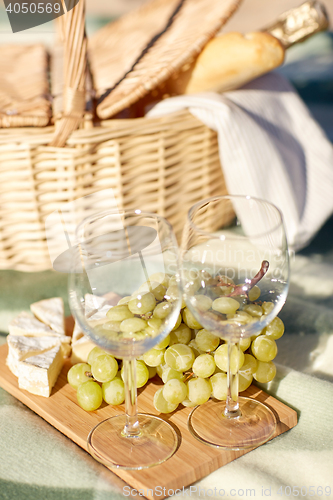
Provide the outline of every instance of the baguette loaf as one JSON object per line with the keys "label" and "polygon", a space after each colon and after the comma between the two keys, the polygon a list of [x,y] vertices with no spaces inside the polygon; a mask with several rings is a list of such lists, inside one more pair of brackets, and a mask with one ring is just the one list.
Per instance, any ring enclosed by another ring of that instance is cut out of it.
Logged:
{"label": "baguette loaf", "polygon": [[167,92],[171,95],[189,94],[206,91],[216,91],[220,92],[237,88],[265,73],[277,67],[283,63],[285,50],[277,38],[265,32],[256,32],[243,35],[239,33],[233,32],[214,37],[207,45],[195,61],[181,73],[171,78],[167,83]]}
{"label": "baguette loaf", "polygon": [[278,39],[266,32],[254,32],[243,35],[239,33],[233,32],[214,37],[205,47],[199,56],[183,67],[181,72],[174,73],[168,80],[138,101],[130,108],[135,117],[144,116],[150,108],[163,99],[174,96],[209,91],[221,92],[238,88],[257,77],[270,71],[283,63],[286,51]]}

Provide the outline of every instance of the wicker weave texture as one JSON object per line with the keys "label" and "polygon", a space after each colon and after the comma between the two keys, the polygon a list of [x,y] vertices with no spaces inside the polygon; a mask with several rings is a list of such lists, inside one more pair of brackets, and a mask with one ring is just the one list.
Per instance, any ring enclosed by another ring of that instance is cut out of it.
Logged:
{"label": "wicker weave texture", "polygon": [[48,64],[47,61],[48,57],[45,48],[41,45],[22,46],[16,45],[12,45],[4,47],[0,52],[0,127],[37,126],[41,127],[47,125],[50,119],[51,113],[51,102],[48,98],[49,92],[47,69]]}
{"label": "wicker weave texture", "polygon": [[71,135],[66,148],[51,148],[46,146],[54,132],[52,127],[45,129],[30,129],[30,134],[25,134],[21,129],[12,130],[8,144],[9,131],[3,129],[0,133],[0,267],[34,271],[50,268],[51,264],[45,234],[45,219],[52,211],[64,209],[69,202],[94,192],[109,188],[113,189],[119,208],[144,210],[157,213],[167,218],[173,226],[178,238],[181,234],[185,217],[190,206],[201,199],[226,192],[223,175],[220,166],[216,134],[187,112],[183,112],[169,117],[156,119],[112,120],[104,122],[103,126],[90,130],[78,130]]}
{"label": "wicker weave texture", "polygon": [[[88,114],[84,107],[91,97],[87,55],[87,40],[84,27],[85,13],[83,0],[58,20],[59,38],[62,43],[51,66],[56,77],[52,86],[54,94],[53,107],[55,125],[46,127],[24,127],[22,122],[16,124],[18,128],[5,128],[0,123],[0,267],[28,271],[36,271],[52,268],[48,244],[56,251],[58,242],[46,238],[45,222],[49,215],[57,211],[65,212],[71,202],[111,188],[120,209],[139,209],[160,214],[170,221],[179,240],[188,209],[195,203],[205,198],[227,192],[220,163],[216,134],[187,112],[183,112],[156,119],[146,118],[104,120],[93,123],[91,109]],[[113,56],[106,30],[97,35],[90,45],[101,49],[98,65],[106,67],[112,78],[125,77],[114,91],[128,85],[129,93],[138,97],[135,82],[147,89],[187,60],[193,54],[197,54],[206,42],[231,14],[241,0],[153,0],[141,9],[149,17],[149,10],[153,7],[159,10],[150,16],[150,26],[142,40],[132,27],[138,22],[134,13],[130,23],[122,21],[116,23],[123,62],[118,52],[119,73],[111,71]],[[110,84],[93,72],[93,86],[98,93]],[[46,80],[36,80],[36,91],[39,96]],[[96,205],[84,207],[81,216],[97,209]],[[130,49],[120,43],[124,36],[132,43]],[[45,63],[31,65],[45,72]],[[144,77],[148,73],[150,83],[147,88]],[[215,221],[210,220],[208,230],[215,226]],[[139,54],[140,64],[132,64]],[[107,44],[102,48],[104,36]],[[95,87],[99,80],[101,89]]]}
{"label": "wicker weave texture", "polygon": [[[96,89],[99,95],[101,94],[100,83],[103,88],[107,85],[110,91],[102,96],[97,107],[97,113],[100,118],[106,119],[116,114],[137,101],[170,77],[180,71],[200,53],[205,45],[217,32],[229,18],[240,4],[240,0],[182,0],[178,5],[167,28],[147,47],[129,73],[124,75],[120,82],[112,89],[114,82],[111,70],[107,79],[107,73],[110,57],[99,62],[102,56],[102,52],[110,54],[110,47],[113,47],[112,40],[119,45],[121,42],[124,51],[128,50],[132,51],[132,47],[128,45],[128,39],[118,27],[112,24],[108,26],[110,46],[103,50],[92,46],[89,53],[92,64],[92,71]],[[149,5],[158,20],[159,14],[157,7],[161,9],[163,2],[154,0]],[[142,26],[141,30],[144,31],[146,24],[145,17],[137,19],[137,24]],[[164,4],[169,4],[170,0],[165,0]]]}

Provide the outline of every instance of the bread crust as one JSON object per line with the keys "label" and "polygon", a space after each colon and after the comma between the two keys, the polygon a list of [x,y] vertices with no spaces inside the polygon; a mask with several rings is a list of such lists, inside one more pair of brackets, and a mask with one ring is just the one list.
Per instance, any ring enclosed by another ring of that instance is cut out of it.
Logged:
{"label": "bread crust", "polygon": [[206,91],[224,91],[237,88],[261,75],[270,71],[283,63],[285,54],[285,50],[279,40],[268,33],[262,32],[251,32],[244,35],[236,32],[232,32],[214,37],[205,47],[197,59],[185,68],[183,72],[172,78],[167,82],[167,92],[173,95],[188,94]]}

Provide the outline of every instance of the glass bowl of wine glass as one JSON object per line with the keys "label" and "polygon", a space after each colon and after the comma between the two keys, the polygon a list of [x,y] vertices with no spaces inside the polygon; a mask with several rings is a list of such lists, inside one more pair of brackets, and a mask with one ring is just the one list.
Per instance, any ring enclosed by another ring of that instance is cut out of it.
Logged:
{"label": "glass bowl of wine glass", "polygon": [[219,346],[214,353],[217,369],[211,383],[217,384],[212,394],[226,394],[226,400],[212,398],[192,411],[188,421],[189,430],[196,438],[209,445],[222,448],[239,450],[256,447],[270,439],[276,430],[276,421],[273,413],[269,407],[251,398],[238,396],[240,383],[238,372],[244,361],[244,350],[251,345],[252,354],[246,354],[247,374],[250,384],[254,374],[268,372],[274,368],[271,361],[277,353],[274,335],[265,335],[265,327],[271,323],[281,309],[287,297],[289,278],[289,264],[288,249],[282,215],[278,208],[266,201],[247,196],[230,195],[214,197],[198,203],[190,209],[184,228],[181,249],[181,282],[187,309],[197,322],[200,335],[215,336],[219,338]]}
{"label": "glass bowl of wine glass", "polygon": [[98,346],[112,355],[122,371],[125,388],[125,413],[104,420],[91,430],[88,439],[88,449],[93,457],[109,467],[128,469],[142,469],[161,463],[173,455],[178,445],[177,434],[170,424],[156,416],[137,413],[136,360],[149,351],[151,360],[156,357],[158,365],[163,348],[163,342],[179,320],[181,299],[178,271],[178,247],[170,224],[162,217],[137,210],[132,212],[105,211],[84,219],[76,229],[76,246],[71,249],[71,270],[69,278],[69,300],[72,313],[84,333]]}

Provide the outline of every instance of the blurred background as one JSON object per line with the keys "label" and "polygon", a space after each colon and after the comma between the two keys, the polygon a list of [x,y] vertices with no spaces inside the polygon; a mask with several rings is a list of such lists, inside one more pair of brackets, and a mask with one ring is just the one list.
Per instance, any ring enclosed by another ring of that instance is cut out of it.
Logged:
{"label": "blurred background", "polygon": [[[292,82],[301,96],[305,101],[313,115],[324,129],[329,138],[333,141],[333,122],[331,118],[333,111],[333,0],[320,0],[325,5],[331,20],[330,32],[321,33],[311,37],[309,40],[288,49],[285,64],[278,70]],[[302,4],[302,0],[242,0],[240,8],[223,28],[223,32],[235,31],[244,32],[261,29],[275,21],[280,14],[289,9],[297,7]],[[116,19],[120,16],[142,5],[147,0],[86,0],[87,21],[86,25],[88,36],[90,36],[104,25]],[[54,40],[54,27],[52,22],[21,32],[13,34],[5,10],[3,0],[0,0],[0,44],[34,43],[40,42],[51,48]]]}

